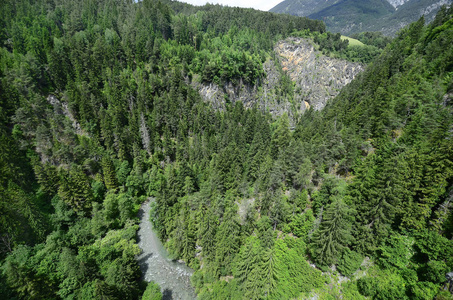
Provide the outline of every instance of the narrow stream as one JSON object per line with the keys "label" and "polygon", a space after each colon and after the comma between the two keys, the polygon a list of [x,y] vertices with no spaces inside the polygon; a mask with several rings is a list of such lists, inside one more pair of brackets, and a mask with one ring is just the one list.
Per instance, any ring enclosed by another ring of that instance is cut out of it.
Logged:
{"label": "narrow stream", "polygon": [[184,264],[168,259],[168,253],[154,231],[149,220],[149,213],[151,200],[144,203],[138,213],[140,220],[140,227],[137,233],[137,240],[139,246],[144,252],[137,258],[145,281],[153,281],[159,284],[162,290],[163,300],[187,300],[196,299],[196,295],[194,289],[191,285],[190,280],[193,270],[188,267]]}

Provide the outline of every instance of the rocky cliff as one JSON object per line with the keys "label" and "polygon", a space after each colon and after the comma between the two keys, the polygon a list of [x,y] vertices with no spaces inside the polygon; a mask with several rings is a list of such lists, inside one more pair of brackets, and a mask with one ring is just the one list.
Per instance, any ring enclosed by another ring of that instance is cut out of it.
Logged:
{"label": "rocky cliff", "polygon": [[[360,72],[364,69],[363,65],[343,60],[335,59],[325,56],[317,50],[311,40],[298,38],[290,38],[277,43],[274,49],[275,53],[275,59],[268,59],[263,65],[266,76],[259,84],[252,86],[240,82],[234,86],[231,82],[220,85],[199,83],[196,77],[192,82],[192,86],[197,89],[204,100],[210,102],[214,108],[222,110],[230,102],[240,101],[248,108],[254,107],[277,116],[287,112],[290,119],[294,119],[310,107],[319,110],[325,106],[328,100],[336,96],[342,87],[347,84]],[[285,76],[292,81],[292,88],[289,92],[282,88],[282,80]]]}
{"label": "rocky cliff", "polygon": [[303,101],[307,103],[315,109],[320,110],[325,106],[328,100],[333,98],[338,94],[342,87],[349,83],[359,72],[363,71],[364,66],[358,63],[353,63],[345,60],[335,59],[322,55],[308,39],[290,38],[277,44],[274,50],[280,57],[283,70],[287,72],[296,85],[298,93]]}
{"label": "rocky cliff", "polygon": [[407,0],[402,5],[398,6],[393,14],[381,19],[374,25],[366,29],[369,31],[382,31],[386,35],[393,36],[403,28],[413,22],[417,20],[422,16],[424,16],[426,24],[434,20],[436,14],[443,5],[448,6],[452,4],[453,0]]}
{"label": "rocky cliff", "polygon": [[396,8],[400,6],[409,1],[410,0],[387,0],[392,6]]}
{"label": "rocky cliff", "polygon": [[[192,86],[196,88],[204,100],[211,103],[215,109],[223,110],[228,103],[234,103],[238,101],[242,102],[246,108],[250,108],[254,107],[277,116],[281,115],[286,112],[292,118],[296,117],[297,113],[306,109],[305,105],[299,101],[294,101],[294,98],[300,98],[292,93],[284,95],[280,90],[279,83],[281,75],[274,60],[268,59],[263,65],[266,76],[259,84],[255,85],[246,84],[241,81],[235,85],[230,82],[220,85],[213,83],[207,84],[199,83],[196,79],[192,81]],[[294,106],[298,103],[298,108]]]}

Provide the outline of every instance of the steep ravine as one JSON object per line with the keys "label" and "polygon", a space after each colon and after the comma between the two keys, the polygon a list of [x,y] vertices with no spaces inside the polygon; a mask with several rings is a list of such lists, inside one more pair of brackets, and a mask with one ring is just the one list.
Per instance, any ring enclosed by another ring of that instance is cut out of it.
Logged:
{"label": "steep ravine", "polygon": [[138,215],[140,219],[140,227],[137,233],[138,246],[144,251],[137,258],[145,281],[149,282],[153,281],[159,284],[162,290],[164,300],[185,300],[196,299],[196,295],[194,289],[191,285],[190,280],[193,270],[183,264],[168,258],[168,254],[157,236],[153,230],[149,218],[149,213],[151,200],[144,203],[140,209]]}

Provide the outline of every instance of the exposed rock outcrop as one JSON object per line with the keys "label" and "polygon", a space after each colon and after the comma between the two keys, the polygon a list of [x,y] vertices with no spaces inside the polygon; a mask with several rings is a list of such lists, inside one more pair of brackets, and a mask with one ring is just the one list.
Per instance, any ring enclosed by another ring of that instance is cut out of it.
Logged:
{"label": "exposed rock outcrop", "polygon": [[305,105],[298,107],[294,107],[293,95],[282,95],[279,90],[279,80],[281,75],[276,66],[274,61],[269,59],[263,65],[266,76],[259,84],[255,85],[244,84],[241,80],[235,85],[230,82],[220,85],[213,83],[208,84],[200,83],[195,78],[192,82],[192,86],[197,89],[204,100],[212,104],[215,109],[224,110],[228,102],[234,103],[240,100],[246,108],[250,108],[254,107],[277,116],[287,113],[293,119],[298,112],[305,110]]}
{"label": "exposed rock outcrop", "polygon": [[[363,65],[343,60],[335,59],[322,55],[308,39],[296,38],[290,38],[277,43],[274,49],[278,61],[268,59],[263,65],[266,76],[259,84],[251,86],[240,81],[235,86],[230,82],[220,85],[213,83],[208,84],[200,83],[195,76],[192,82],[192,86],[197,89],[204,100],[211,103],[215,109],[224,110],[228,102],[241,101],[246,108],[256,107],[261,110],[277,116],[287,113],[292,121],[309,107],[319,110],[323,108],[329,100],[335,97],[344,85],[348,84],[356,75],[364,69]],[[295,84],[294,92],[290,94],[282,92],[280,82],[282,75],[281,67]],[[280,69],[277,64],[281,64]]]}
{"label": "exposed rock outcrop", "polygon": [[57,97],[53,95],[49,95],[47,98],[48,102],[53,106],[54,110],[57,115],[63,115],[69,119],[76,134],[81,135],[87,136],[88,134],[84,132],[79,123],[69,109],[68,105],[65,101],[60,101]]}
{"label": "exposed rock outcrop", "polygon": [[409,1],[410,0],[387,0],[393,7],[398,8],[396,7],[400,6]]}
{"label": "exposed rock outcrop", "polygon": [[281,58],[282,69],[286,71],[299,89],[302,96],[302,100],[306,102],[316,110],[323,109],[328,100],[333,98],[338,94],[342,87],[351,82],[358,73],[364,70],[364,66],[358,63],[353,63],[345,60],[335,59],[322,55],[308,39],[292,38],[279,42],[274,49]]}

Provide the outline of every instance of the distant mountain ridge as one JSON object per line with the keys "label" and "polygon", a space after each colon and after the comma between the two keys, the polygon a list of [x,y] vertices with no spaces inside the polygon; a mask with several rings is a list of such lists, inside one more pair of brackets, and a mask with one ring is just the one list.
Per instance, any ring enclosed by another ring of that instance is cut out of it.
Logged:
{"label": "distant mountain ridge", "polygon": [[334,5],[342,0],[328,0],[324,1],[310,0],[287,0],[280,3],[270,10],[271,12],[284,13],[301,16],[308,16],[330,6]]}
{"label": "distant mountain ridge", "polygon": [[[310,15],[310,18],[323,20],[330,31],[336,32],[340,32],[344,34],[348,34],[352,32],[368,31],[368,24],[374,24],[378,22],[386,16],[390,15],[396,10],[390,3],[385,0],[343,0],[318,12]],[[367,28],[364,30],[361,28]]]}
{"label": "distant mountain ridge", "polygon": [[393,35],[406,25],[417,20],[424,15],[426,20],[430,22],[442,5],[451,5],[453,0],[329,0],[325,1],[303,0],[285,0],[270,10],[271,12],[284,13],[301,16],[308,16],[309,18],[323,20],[330,31],[345,34],[367,31],[380,31],[387,35]]}

